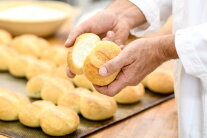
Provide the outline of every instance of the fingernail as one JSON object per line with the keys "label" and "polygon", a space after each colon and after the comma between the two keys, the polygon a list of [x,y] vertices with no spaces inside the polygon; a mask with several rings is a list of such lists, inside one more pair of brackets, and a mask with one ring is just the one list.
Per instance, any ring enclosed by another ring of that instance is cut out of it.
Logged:
{"label": "fingernail", "polygon": [[107,69],[105,67],[101,67],[99,70],[99,74],[102,76],[107,76]]}

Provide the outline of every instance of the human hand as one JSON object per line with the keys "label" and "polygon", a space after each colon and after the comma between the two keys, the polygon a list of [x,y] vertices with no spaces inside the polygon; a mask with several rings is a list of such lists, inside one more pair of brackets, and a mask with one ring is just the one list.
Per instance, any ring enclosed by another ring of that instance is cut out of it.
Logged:
{"label": "human hand", "polygon": [[[145,22],[146,20],[144,16],[140,10],[133,4],[129,1],[123,0],[118,0],[120,1],[116,1],[109,6],[109,7],[98,13],[94,16],[82,23],[72,30],[71,31],[65,44],[67,48],[68,47],[72,47],[75,41],[78,36],[84,33],[93,33],[99,35],[100,39],[112,41],[119,45],[123,45],[126,41],[127,40],[129,35],[130,29]],[[74,77],[75,75],[68,69],[67,68],[67,73],[69,77]]]}
{"label": "human hand", "polygon": [[157,37],[153,38],[139,39],[132,42],[126,46],[118,56],[103,65],[99,70],[100,75],[105,76],[107,76],[121,69],[121,70],[116,79],[110,84],[106,86],[93,86],[97,89],[96,90],[103,94],[110,96],[113,96],[117,94],[122,89],[127,86],[131,86],[136,85],[141,82],[142,79],[148,74],[154,70],[165,61],[173,58],[177,58],[178,57],[175,49],[174,42],[174,36],[172,35],[167,35],[169,36]]}

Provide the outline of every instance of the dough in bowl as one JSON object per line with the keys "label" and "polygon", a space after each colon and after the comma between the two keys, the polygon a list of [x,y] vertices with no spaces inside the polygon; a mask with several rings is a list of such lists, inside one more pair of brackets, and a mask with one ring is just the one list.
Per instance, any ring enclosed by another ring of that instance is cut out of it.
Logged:
{"label": "dough in bowl", "polygon": [[141,100],[141,99],[144,95],[145,91],[144,86],[140,83],[139,85],[135,86],[128,86],[120,91],[117,95],[114,96],[115,99],[117,103],[126,104],[130,104],[135,103]]}
{"label": "dough in bowl", "polygon": [[73,132],[78,128],[80,121],[79,122],[79,117],[76,112],[75,112],[71,109],[67,107],[59,106],[55,107],[57,108],[52,108],[48,110],[41,116],[40,120],[40,124],[43,131],[44,132],[49,135],[54,136],[63,136],[69,134]]}
{"label": "dough in bowl", "polygon": [[19,117],[19,121],[24,125],[30,127],[40,127],[40,119],[41,115],[45,113],[45,111],[51,108],[55,108],[55,106],[52,102],[43,100],[39,100],[27,105],[23,108],[20,111],[18,117]]}
{"label": "dough in bowl", "polygon": [[58,100],[58,104],[56,105],[63,106],[64,106],[72,108],[75,112],[80,113],[80,100],[83,95],[87,94],[91,94],[91,93],[88,89],[82,88],[74,88],[72,91],[65,93],[63,95],[62,94]]}
{"label": "dough in bowl", "polygon": [[85,117],[87,119],[96,121],[100,120],[104,120],[109,118],[113,116],[116,113],[117,109],[117,105],[114,99],[114,98],[106,96],[96,92],[94,92],[91,94],[83,95],[81,98],[80,107],[80,111],[84,118]]}

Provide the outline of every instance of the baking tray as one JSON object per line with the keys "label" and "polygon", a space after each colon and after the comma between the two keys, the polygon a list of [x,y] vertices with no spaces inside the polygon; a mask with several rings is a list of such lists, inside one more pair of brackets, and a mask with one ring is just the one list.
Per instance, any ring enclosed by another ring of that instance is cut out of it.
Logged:
{"label": "baking tray", "polygon": [[[78,130],[71,134],[63,137],[58,137],[61,138],[65,138],[69,137],[73,138],[78,137],[83,137],[98,131],[111,125],[121,121],[141,112],[150,108],[166,101],[174,97],[174,94],[165,95],[157,94],[154,93],[147,90],[145,95],[139,103],[128,105],[124,105],[118,104],[118,109],[116,113],[112,118],[102,121],[90,121],[80,116],[80,122],[81,122],[79,127]],[[42,132],[41,128],[31,128],[24,126],[17,121],[8,122],[0,121],[0,134],[2,134],[10,137],[21,138],[43,138],[52,137],[47,135]],[[22,93],[26,95],[25,85],[26,83],[26,79],[22,79],[16,78],[10,75],[9,73],[5,72],[1,72],[0,75],[0,87],[3,87],[19,93]]]}

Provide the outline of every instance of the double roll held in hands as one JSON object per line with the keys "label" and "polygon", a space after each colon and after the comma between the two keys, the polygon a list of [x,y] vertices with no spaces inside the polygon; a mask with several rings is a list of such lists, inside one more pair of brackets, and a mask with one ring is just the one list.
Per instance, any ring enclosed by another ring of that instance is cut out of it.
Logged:
{"label": "double roll held in hands", "polygon": [[111,59],[117,56],[121,51],[121,50],[118,45],[112,42],[108,41],[101,41],[99,37],[97,35],[90,33],[86,33],[81,35],[77,38],[75,43],[72,49],[69,50],[68,57],[68,65],[72,73],[77,74],[77,75],[84,74],[87,78],[90,81],[94,84],[101,86],[107,85],[113,81],[115,79],[119,72],[116,72],[109,76],[105,77],[99,75],[99,68],[105,63]]}

